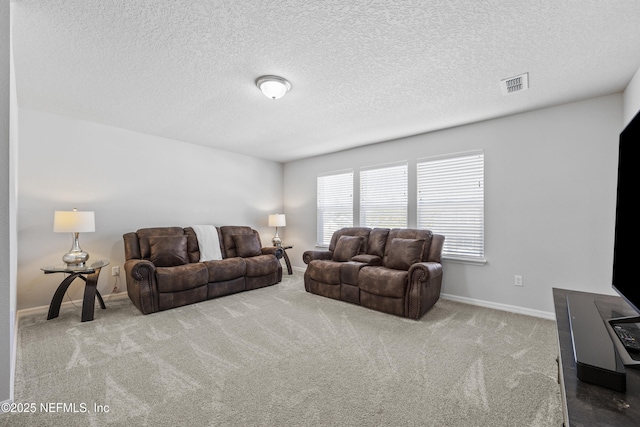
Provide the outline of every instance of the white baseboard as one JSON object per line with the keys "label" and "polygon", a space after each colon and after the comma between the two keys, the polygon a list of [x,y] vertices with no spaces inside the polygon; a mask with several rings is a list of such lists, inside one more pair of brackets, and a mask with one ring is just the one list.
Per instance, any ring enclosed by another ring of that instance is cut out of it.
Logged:
{"label": "white baseboard", "polygon": [[517,306],[503,304],[463,297],[447,294],[441,294],[441,298],[463,303],[473,305],[504,311],[526,315],[555,321],[555,313],[548,312],[530,309]]}
{"label": "white baseboard", "polygon": [[10,315],[10,319],[12,330],[11,356],[10,375],[10,393],[9,397],[10,403],[14,401],[15,379],[15,375],[17,359],[18,333],[18,325],[19,321],[17,312],[12,310]]}
{"label": "white baseboard", "polygon": [[[44,306],[29,308],[18,310],[18,318],[23,317],[28,315],[48,313],[49,305]],[[106,305],[110,300],[116,300],[126,298],[128,297],[128,293],[125,291],[114,294],[103,295],[103,299]],[[61,304],[61,309],[65,308],[73,304],[78,307],[82,307],[83,300],[79,299],[81,300],[66,301]]]}
{"label": "white baseboard", "polygon": [[14,401],[15,368],[17,360],[17,347],[18,325],[17,314],[13,311],[11,311],[10,316],[10,326],[13,330],[12,339],[10,371],[10,386],[9,399],[0,402],[0,415],[10,411],[4,410],[7,405],[11,405]]}

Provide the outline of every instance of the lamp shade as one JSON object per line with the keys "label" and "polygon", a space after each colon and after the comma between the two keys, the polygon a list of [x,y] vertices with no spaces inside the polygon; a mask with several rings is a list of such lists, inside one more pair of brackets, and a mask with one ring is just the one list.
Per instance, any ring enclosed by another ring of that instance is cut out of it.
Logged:
{"label": "lamp shade", "polygon": [[95,232],[95,220],[93,211],[78,211],[75,209],[72,211],[55,211],[54,218],[54,223],[53,232],[69,232],[73,233],[82,232]]}
{"label": "lamp shade", "polygon": [[269,216],[268,225],[271,227],[281,227],[286,226],[286,219],[285,214],[279,214],[275,213],[277,214],[270,214]]}

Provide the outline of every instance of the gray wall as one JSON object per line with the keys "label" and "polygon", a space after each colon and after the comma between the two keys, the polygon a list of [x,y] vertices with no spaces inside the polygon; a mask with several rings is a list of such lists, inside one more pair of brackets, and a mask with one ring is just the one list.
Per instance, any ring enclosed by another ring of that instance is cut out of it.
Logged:
{"label": "gray wall", "polygon": [[[90,259],[109,258],[111,265],[101,273],[98,288],[105,295],[112,291],[115,281],[111,275],[111,266],[122,266],[124,262],[123,234],[143,227],[162,226],[186,226],[200,224],[227,225],[249,225],[259,230],[264,244],[269,245],[274,230],[267,226],[268,214],[282,210],[282,164],[172,140],[147,135],[99,124],[27,109],[20,109],[19,126],[20,130],[19,187],[18,309],[47,306],[56,288],[62,279],[62,275],[44,275],[40,268],[47,265],[61,264],[61,256],[71,248],[71,234],[52,233],[54,210],[91,210],[95,212],[96,232],[80,234],[81,247],[90,254]],[[69,294],[71,299],[82,299],[82,282],[72,284]],[[120,280],[119,289],[125,290],[125,284]]]}
{"label": "gray wall", "polygon": [[[597,292],[612,293],[610,285],[615,209],[618,135],[622,127],[623,107],[622,95],[618,94],[478,123],[285,164],[284,175],[285,212],[287,216],[286,242],[295,246],[289,253],[295,266],[304,267],[301,257],[304,250],[314,248],[316,240],[315,230],[316,176],[321,173],[348,168],[358,169],[365,166],[402,160],[409,160],[409,171],[415,170],[416,159],[437,155],[483,149],[485,154],[485,239],[486,265],[476,265],[445,261],[443,293],[462,299],[549,317],[553,311],[551,287],[558,287]],[[409,227],[415,226],[415,185],[410,172]],[[514,287],[514,275],[523,275],[524,287]]]}

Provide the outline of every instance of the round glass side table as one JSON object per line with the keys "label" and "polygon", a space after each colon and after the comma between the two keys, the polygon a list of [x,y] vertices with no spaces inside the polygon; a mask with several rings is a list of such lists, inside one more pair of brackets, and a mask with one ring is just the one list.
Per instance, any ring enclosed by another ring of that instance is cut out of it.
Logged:
{"label": "round glass side table", "polygon": [[63,298],[68,288],[75,279],[79,278],[85,281],[85,287],[82,308],[82,313],[81,322],[92,321],[94,318],[95,299],[98,299],[101,309],[106,309],[104,301],[97,288],[98,279],[101,269],[109,264],[109,260],[98,260],[81,266],[77,266],[64,264],[62,265],[41,267],[45,274],[62,273],[69,274],[60,284],[55,292],[50,305],[47,320],[58,317]]}

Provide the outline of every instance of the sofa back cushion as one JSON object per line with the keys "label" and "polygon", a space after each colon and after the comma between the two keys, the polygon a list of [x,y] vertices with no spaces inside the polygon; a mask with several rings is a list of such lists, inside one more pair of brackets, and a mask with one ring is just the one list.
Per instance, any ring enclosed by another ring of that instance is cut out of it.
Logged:
{"label": "sofa back cushion", "polygon": [[338,240],[332,255],[332,260],[335,261],[344,262],[349,261],[353,257],[360,253],[360,249],[364,239],[362,236],[354,236],[342,235]]}
{"label": "sofa back cushion", "polygon": [[187,264],[189,260],[187,252],[187,235],[177,235],[175,236],[150,236],[147,240],[150,250],[149,260],[157,267],[170,267]]}
{"label": "sofa back cushion", "polygon": [[429,256],[429,253],[433,236],[432,232],[430,230],[412,229],[403,229],[398,228],[390,230],[388,236],[383,259],[383,266],[388,266],[389,257],[391,253],[392,245],[394,239],[411,239],[424,240],[424,244],[421,251],[418,262],[427,261]]}
{"label": "sofa back cushion", "polygon": [[425,241],[424,239],[413,239],[393,238],[389,245],[389,253],[385,267],[398,270],[408,270],[413,264],[421,262],[424,251]]}
{"label": "sofa back cushion", "polygon": [[244,258],[256,256],[261,255],[261,245],[256,233],[249,234],[237,234],[231,235],[235,245],[237,255]]}
{"label": "sofa back cushion", "polygon": [[368,242],[369,234],[372,229],[365,227],[345,227],[334,232],[331,239],[329,246],[329,251],[334,251],[339,240],[341,236],[358,236],[363,238],[362,243],[359,250],[359,253],[367,253]]}
{"label": "sofa back cushion", "polygon": [[140,254],[141,259],[150,260],[150,249],[149,238],[153,237],[184,236],[184,230],[180,227],[155,227],[153,228],[149,228],[139,229],[136,233],[139,242]]}
{"label": "sofa back cushion", "polygon": [[436,234],[433,234],[431,245],[428,256],[427,261],[430,261],[440,263],[442,262],[442,255],[443,247],[445,239],[445,236]]}
{"label": "sofa back cushion", "polygon": [[135,232],[127,233],[123,235],[125,246],[125,260],[134,259],[143,259],[150,260],[151,254],[151,250],[149,242],[149,237],[178,236],[187,236],[187,248],[188,262],[197,262],[199,259],[199,255],[197,239],[193,230],[189,233],[190,228],[184,229],[180,227],[155,227],[139,229]]}
{"label": "sofa back cushion", "polygon": [[262,246],[258,232],[247,226],[223,226],[219,227],[221,246],[223,259],[240,256],[233,236],[244,234],[254,235],[257,240],[260,247]]}
{"label": "sofa back cushion", "polygon": [[370,231],[369,237],[368,246],[365,253],[372,255],[378,255],[381,259],[384,255],[390,229],[386,228],[375,228]]}

